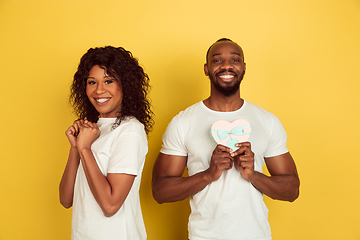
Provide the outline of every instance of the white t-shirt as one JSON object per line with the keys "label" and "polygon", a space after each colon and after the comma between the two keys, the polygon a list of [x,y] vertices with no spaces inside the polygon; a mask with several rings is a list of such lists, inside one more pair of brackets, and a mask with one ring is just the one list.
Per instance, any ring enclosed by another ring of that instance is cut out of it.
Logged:
{"label": "white t-shirt", "polygon": [[[262,173],[262,167],[265,163],[264,157],[272,157],[288,152],[286,145],[286,133],[281,123],[276,116],[253,104],[244,100],[243,106],[238,110],[230,112],[217,112],[208,108],[200,101],[180,113],[172,119],[163,136],[163,144],[161,152],[170,155],[187,156],[187,168],[190,176],[209,168],[212,153],[217,145],[210,135],[210,127],[216,120],[225,120],[231,122],[237,119],[245,119],[251,124],[251,133],[249,141],[255,154],[255,170]],[[228,171],[224,171],[221,177],[190,198],[191,212],[188,227],[190,240],[208,240],[212,239],[221,240],[267,240],[271,239],[271,233],[268,221],[268,210],[263,201],[263,195],[252,184],[245,180],[237,169],[234,167]]]}
{"label": "white t-shirt", "polygon": [[105,177],[109,173],[122,173],[136,176],[131,189],[125,201],[117,213],[110,217],[106,217],[94,197],[89,187],[81,162],[78,169],[75,183],[72,220],[72,231],[71,238],[75,240],[142,240],[146,239],[146,233],[141,210],[139,196],[139,190],[142,172],[146,155],[148,150],[146,134],[144,130],[144,126],[135,118],[129,118],[121,122],[120,126],[111,131],[112,124],[115,122],[115,118],[100,118],[97,123],[101,132],[99,138],[95,140],[91,146],[91,149],[99,167]]}

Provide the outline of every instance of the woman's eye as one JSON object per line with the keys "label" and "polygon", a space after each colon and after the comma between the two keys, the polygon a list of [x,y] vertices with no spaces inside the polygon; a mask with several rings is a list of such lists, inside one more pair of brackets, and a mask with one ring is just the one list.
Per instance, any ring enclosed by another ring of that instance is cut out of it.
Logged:
{"label": "woman's eye", "polygon": [[110,84],[114,82],[114,80],[106,80],[105,82],[106,84]]}
{"label": "woman's eye", "polygon": [[88,84],[89,85],[93,85],[97,83],[94,81],[88,81],[87,85]]}

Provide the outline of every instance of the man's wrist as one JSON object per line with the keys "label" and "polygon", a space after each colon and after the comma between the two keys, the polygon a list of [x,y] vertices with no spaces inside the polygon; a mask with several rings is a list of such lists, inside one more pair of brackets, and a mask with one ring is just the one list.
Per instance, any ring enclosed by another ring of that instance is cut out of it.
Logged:
{"label": "man's wrist", "polygon": [[258,175],[262,173],[259,172],[254,170],[252,174],[250,175],[249,176],[247,180],[251,183],[254,184],[252,183],[256,182],[256,179],[260,176]]}
{"label": "man's wrist", "polygon": [[202,177],[208,184],[214,181],[213,178],[212,179],[210,172],[209,174],[209,169],[206,170],[201,173],[202,175]]}

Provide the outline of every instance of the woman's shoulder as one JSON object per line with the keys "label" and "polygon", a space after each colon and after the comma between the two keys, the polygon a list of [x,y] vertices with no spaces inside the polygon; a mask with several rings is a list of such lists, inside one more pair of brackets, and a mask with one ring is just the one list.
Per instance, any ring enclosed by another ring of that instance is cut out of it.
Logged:
{"label": "woman's shoulder", "polygon": [[122,132],[137,133],[141,133],[141,134],[145,133],[144,125],[137,119],[134,117],[125,117],[127,118],[123,119],[119,126],[117,128]]}

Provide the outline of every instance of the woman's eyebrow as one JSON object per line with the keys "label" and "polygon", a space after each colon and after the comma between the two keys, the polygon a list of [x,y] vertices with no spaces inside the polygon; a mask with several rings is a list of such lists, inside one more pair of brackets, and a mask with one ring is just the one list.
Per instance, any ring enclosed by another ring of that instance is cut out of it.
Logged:
{"label": "woman's eyebrow", "polygon": [[[116,79],[114,77],[108,76],[105,75],[103,78],[112,79]],[[95,79],[95,77],[93,77],[89,76],[89,77],[86,78],[88,79]]]}

